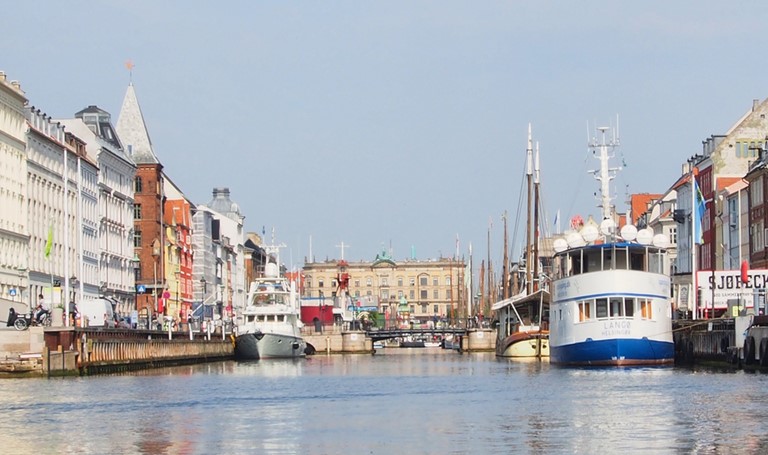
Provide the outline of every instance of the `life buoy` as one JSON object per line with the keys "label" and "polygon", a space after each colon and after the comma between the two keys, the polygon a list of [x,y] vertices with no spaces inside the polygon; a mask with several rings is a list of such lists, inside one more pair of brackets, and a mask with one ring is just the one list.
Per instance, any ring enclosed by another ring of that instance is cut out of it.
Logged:
{"label": "life buoy", "polygon": [[759,365],[762,367],[768,366],[768,338],[762,338],[760,342],[759,359]]}
{"label": "life buoy", "polygon": [[753,336],[749,336],[745,339],[744,346],[744,364],[749,365],[754,364],[755,360],[755,341]]}

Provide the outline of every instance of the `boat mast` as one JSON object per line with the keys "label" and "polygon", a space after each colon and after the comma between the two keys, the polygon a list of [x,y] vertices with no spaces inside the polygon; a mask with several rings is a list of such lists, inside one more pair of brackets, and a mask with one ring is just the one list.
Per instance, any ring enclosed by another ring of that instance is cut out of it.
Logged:
{"label": "boat mast", "polygon": [[600,204],[597,206],[602,208],[602,219],[613,219],[613,206],[611,202],[612,198],[610,195],[610,183],[621,168],[609,168],[609,159],[614,155],[609,155],[609,148],[612,150],[619,146],[619,141],[617,137],[613,137],[610,142],[606,142],[606,132],[611,128],[607,127],[599,127],[598,129],[601,133],[601,142],[598,143],[594,137],[589,146],[594,149],[593,153],[597,154],[596,158],[600,161],[600,169],[591,171],[594,175],[595,179],[600,182],[601,188]]}
{"label": "boat mast", "polygon": [[534,290],[538,290],[539,286],[538,278],[540,273],[539,270],[539,263],[538,259],[539,253],[539,240],[540,236],[539,229],[539,200],[540,196],[539,189],[539,169],[539,145],[537,141],[536,146],[534,169],[534,210],[533,223],[534,237],[532,245],[533,275],[534,282],[532,283]]}
{"label": "boat mast", "polygon": [[533,152],[532,145],[531,124],[529,122],[528,129],[528,143],[526,151],[527,166],[526,171],[526,175],[528,191],[527,200],[526,223],[526,293],[529,294],[532,292],[532,259],[531,254],[532,232],[531,218],[532,193],[532,156]]}
{"label": "boat mast", "polygon": [[507,215],[506,210],[502,216],[504,227],[503,245],[504,245],[503,257],[502,274],[502,298],[505,299],[509,298],[509,287],[508,256],[508,244],[507,221]]}

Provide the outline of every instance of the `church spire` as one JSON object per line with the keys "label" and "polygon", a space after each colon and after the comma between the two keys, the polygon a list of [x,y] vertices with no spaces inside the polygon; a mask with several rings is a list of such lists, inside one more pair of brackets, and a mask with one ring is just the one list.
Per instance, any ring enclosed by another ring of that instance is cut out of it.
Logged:
{"label": "church spire", "polygon": [[136,164],[159,164],[159,160],[154,153],[149,135],[135,92],[134,87],[130,81],[123,102],[116,127],[117,133],[128,155],[133,159]]}

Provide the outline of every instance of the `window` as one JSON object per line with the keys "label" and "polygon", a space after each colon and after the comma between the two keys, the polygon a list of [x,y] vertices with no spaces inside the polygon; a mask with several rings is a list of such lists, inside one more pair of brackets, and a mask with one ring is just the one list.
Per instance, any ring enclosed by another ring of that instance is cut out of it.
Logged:
{"label": "window", "polygon": [[446,299],[449,300],[452,298],[452,291],[450,288],[446,290]]}
{"label": "window", "polygon": [[388,286],[388,278],[386,277],[382,277],[381,280],[381,286]]}
{"label": "window", "polygon": [[136,176],[134,180],[134,193],[141,193],[142,191],[143,183],[141,177]]}
{"label": "window", "polygon": [[633,317],[634,313],[634,299],[632,298],[625,298],[624,300],[625,312],[625,316],[628,317]]}
{"label": "window", "polygon": [[426,303],[422,303],[421,306],[421,313],[423,314],[427,314],[428,310],[427,304]]}
{"label": "window", "polygon": [[421,290],[420,293],[420,299],[422,300],[426,300],[428,297],[428,291],[426,290]]}
{"label": "window", "polygon": [[415,286],[415,279],[416,278],[412,277],[409,279],[410,285],[411,286]]}
{"label": "window", "polygon": [[381,296],[382,300],[388,300],[389,298],[389,290],[387,289],[381,289]]}
{"label": "window", "polygon": [[415,292],[414,290],[410,290],[409,295],[409,297],[411,300],[415,299]]}
{"label": "window", "polygon": [[439,312],[439,305],[434,305],[433,308],[433,312],[436,316]]}
{"label": "window", "polygon": [[438,278],[436,277],[434,278],[433,279],[433,286],[438,286],[439,284]]}
{"label": "window", "polygon": [[610,317],[621,317],[622,315],[623,303],[622,298],[618,297],[611,297],[610,300]]}
{"label": "window", "polygon": [[607,299],[603,298],[598,298],[600,299],[596,299],[596,317],[599,319],[608,317],[608,303]]}
{"label": "window", "polygon": [[653,319],[652,305],[652,301],[648,299],[641,299],[640,301],[641,317],[644,319]]}
{"label": "window", "polygon": [[439,290],[435,289],[433,291],[433,299],[435,299],[435,300],[439,298],[438,291]]}
{"label": "window", "polygon": [[419,280],[421,286],[425,286],[428,285],[428,276],[421,276]]}
{"label": "window", "polygon": [[445,279],[445,284],[446,286],[450,286],[451,284],[451,278],[450,276],[446,276]]}
{"label": "window", "polygon": [[142,219],[141,204],[134,204],[134,219]]}
{"label": "window", "polygon": [[323,288],[324,286],[324,281],[323,279],[319,279],[318,282],[318,286],[319,288]]}
{"label": "window", "polygon": [[372,279],[371,277],[367,277],[366,280],[366,286],[371,287],[372,285]]}
{"label": "window", "polygon": [[579,322],[583,322],[591,318],[591,301],[578,302],[579,318]]}
{"label": "window", "polygon": [[403,277],[399,276],[397,279],[397,285],[398,287],[402,287],[403,285]]}
{"label": "window", "polygon": [[133,246],[136,247],[141,247],[142,235],[141,231],[136,230],[138,231],[134,231],[133,242]]}

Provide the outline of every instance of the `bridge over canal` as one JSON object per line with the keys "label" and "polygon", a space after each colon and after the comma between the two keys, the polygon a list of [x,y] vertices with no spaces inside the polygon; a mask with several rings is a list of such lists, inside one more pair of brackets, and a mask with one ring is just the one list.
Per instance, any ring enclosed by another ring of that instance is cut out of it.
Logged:
{"label": "bridge over canal", "polygon": [[463,337],[467,335],[467,330],[462,328],[427,328],[397,329],[391,328],[389,329],[378,329],[366,331],[366,336],[372,339],[374,342],[389,339],[403,337],[408,337],[417,338],[421,336],[445,336],[450,335]]}

